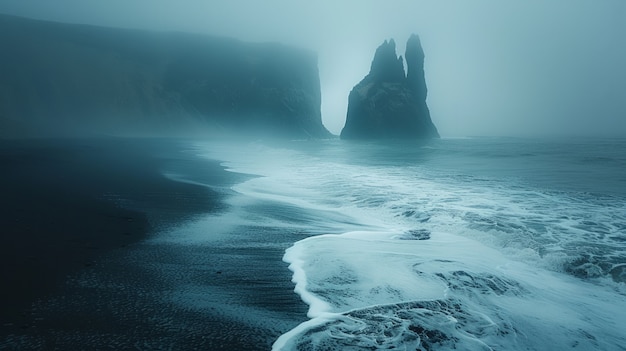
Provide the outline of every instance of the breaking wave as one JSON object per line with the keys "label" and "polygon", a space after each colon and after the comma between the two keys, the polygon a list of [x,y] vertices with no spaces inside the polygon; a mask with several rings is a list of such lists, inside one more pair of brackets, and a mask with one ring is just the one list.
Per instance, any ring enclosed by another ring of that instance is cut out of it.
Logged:
{"label": "breaking wave", "polygon": [[[473,350],[512,349],[550,350],[576,348],[586,349],[625,350],[626,340],[622,330],[626,317],[621,311],[626,305],[626,195],[609,191],[626,182],[619,170],[626,162],[619,152],[625,150],[623,141],[613,145],[592,145],[600,156],[594,157],[593,171],[589,171],[589,145],[536,145],[521,141],[469,140],[444,140],[421,146],[344,143],[338,141],[298,142],[272,147],[257,143],[239,146],[224,144],[198,144],[197,148],[211,158],[220,159],[230,171],[256,175],[232,188],[246,200],[236,206],[257,221],[276,227],[289,223],[289,228],[299,227],[298,237],[308,235],[286,251],[284,258],[293,274],[294,290],[309,307],[309,320],[282,336],[274,343],[274,350],[357,350],[387,349],[432,350],[462,349]],[[611,178],[598,180],[598,174]]]}

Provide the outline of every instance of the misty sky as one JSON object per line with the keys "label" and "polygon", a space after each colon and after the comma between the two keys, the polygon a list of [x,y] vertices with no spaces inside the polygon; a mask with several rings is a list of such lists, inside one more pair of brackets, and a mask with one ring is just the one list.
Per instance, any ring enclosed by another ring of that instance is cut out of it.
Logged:
{"label": "misty sky", "polygon": [[374,50],[384,39],[394,38],[398,44],[399,54],[403,54],[405,43],[411,33],[420,34],[426,55],[425,71],[429,92],[428,102],[433,120],[443,136],[488,135],[567,134],[626,135],[626,1],[622,0],[482,0],[414,1],[320,0],[313,1],[281,0],[0,0],[0,13],[75,23],[86,23],[118,27],[196,32],[229,36],[249,41],[278,41],[317,51],[322,87],[322,106],[323,122],[331,132],[338,134],[344,124],[349,90],[368,72]]}

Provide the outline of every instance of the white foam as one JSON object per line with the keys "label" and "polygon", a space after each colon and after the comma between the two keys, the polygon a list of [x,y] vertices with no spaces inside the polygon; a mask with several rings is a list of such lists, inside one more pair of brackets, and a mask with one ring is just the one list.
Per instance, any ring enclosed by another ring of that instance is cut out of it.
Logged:
{"label": "white foam", "polygon": [[[554,344],[609,349],[617,349],[626,340],[620,331],[626,317],[615,313],[615,306],[624,306],[623,296],[600,290],[594,285],[508,259],[499,252],[476,241],[446,233],[433,233],[431,239],[410,241],[393,239],[394,233],[368,232],[353,232],[342,235],[326,235],[313,237],[300,241],[287,251],[285,257],[294,273],[296,292],[310,305],[309,316],[313,319],[280,338],[274,346],[273,350],[295,350],[302,342],[328,346],[330,336],[341,331],[347,339],[358,337],[366,345],[376,345],[376,338],[391,333],[397,337],[385,340],[385,345],[399,347],[414,339],[421,329],[445,333],[457,348],[482,350],[501,345],[507,348],[553,349]],[[380,322],[381,314],[384,320],[399,321],[402,332],[381,331],[361,333],[370,319]],[[434,311],[419,304],[440,300]],[[458,311],[447,305],[459,305]],[[355,323],[354,315],[360,316]]]}
{"label": "white foam", "polygon": [[[445,297],[446,285],[430,275],[416,275],[414,264],[421,261],[433,264],[433,260],[454,258],[441,258],[439,246],[445,245],[452,250],[467,244],[467,240],[442,234],[425,241],[404,241],[390,239],[395,233],[373,232],[352,232],[342,235],[324,235],[312,237],[298,242],[286,252],[284,259],[293,271],[296,290],[305,302],[311,301],[309,313],[310,318],[328,312],[343,312],[372,305],[390,304],[404,301],[441,299]],[[329,292],[333,293],[329,296],[321,296]]]}
{"label": "white foam", "polygon": [[[234,221],[243,220],[279,227],[287,221],[309,234],[325,234],[301,240],[288,249],[284,258],[290,265],[296,292],[309,307],[310,320],[280,338],[274,345],[274,350],[293,350],[302,342],[348,349],[339,344],[326,344],[330,338],[360,340],[365,347],[414,346],[435,330],[450,337],[442,343],[462,349],[523,349],[550,350],[557,346],[567,348],[619,350],[626,341],[620,328],[626,324],[626,316],[616,312],[626,307],[623,284],[607,279],[606,269],[620,269],[619,263],[624,262],[625,242],[613,239],[619,236],[626,220],[626,205],[618,199],[592,199],[542,191],[507,180],[459,174],[447,169],[430,169],[408,163],[401,166],[357,161],[365,155],[352,144],[328,147],[321,144],[306,147],[274,148],[256,144],[245,145],[207,144],[197,146],[210,157],[221,159],[230,170],[260,176],[232,187],[240,195],[232,198]],[[562,273],[568,267],[578,268],[585,281]],[[411,230],[419,230],[425,240],[409,240]],[[376,341],[380,333],[394,335],[387,342]]]}

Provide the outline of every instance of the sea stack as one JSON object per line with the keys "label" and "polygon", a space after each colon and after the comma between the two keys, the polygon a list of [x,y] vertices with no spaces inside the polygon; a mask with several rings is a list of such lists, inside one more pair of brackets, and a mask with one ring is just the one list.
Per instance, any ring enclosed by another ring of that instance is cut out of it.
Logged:
{"label": "sea stack", "polygon": [[341,133],[341,139],[421,139],[438,138],[439,134],[431,119],[429,110],[426,102],[427,90],[424,73],[424,53],[418,36],[413,33],[407,42],[405,54],[407,70],[405,75],[403,58],[396,55],[396,45],[393,39],[383,42],[376,50],[369,74],[354,87],[349,95],[348,109],[346,123]]}

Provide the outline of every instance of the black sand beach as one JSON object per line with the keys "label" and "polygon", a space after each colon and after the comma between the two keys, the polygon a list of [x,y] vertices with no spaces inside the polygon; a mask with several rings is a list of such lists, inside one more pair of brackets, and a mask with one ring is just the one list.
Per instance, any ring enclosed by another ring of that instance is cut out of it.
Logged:
{"label": "black sand beach", "polygon": [[[159,144],[118,139],[76,140],[33,140],[3,141],[0,148],[0,162],[5,170],[0,173],[3,199],[0,203],[2,236],[1,255],[3,288],[0,297],[3,302],[2,324],[27,328],[31,322],[25,314],[34,299],[41,298],[54,291],[67,275],[84,267],[91,266],[102,252],[126,246],[144,238],[149,232],[152,224],[147,219],[147,213],[160,209],[161,221],[174,221],[204,211],[209,211],[218,204],[217,194],[212,194],[209,189],[168,180],[160,174],[158,161],[153,153]],[[130,200],[138,210],[123,208],[114,202],[116,196]],[[160,152],[166,152],[165,145],[160,145]]]}
{"label": "black sand beach", "polygon": [[[275,338],[304,318],[304,307],[293,292],[289,280],[290,274],[280,260],[290,239],[283,238],[284,243],[272,248],[259,248],[249,244],[249,240],[261,242],[266,232],[251,229],[256,235],[236,235],[228,245],[175,247],[166,243],[145,244],[144,240],[160,230],[179,225],[197,216],[223,210],[225,206],[221,201],[225,194],[202,185],[173,181],[162,175],[164,169],[188,170],[185,178],[219,188],[233,182],[236,177],[226,172],[215,162],[197,159],[181,151],[181,143],[171,140],[112,139],[34,140],[0,141],[0,183],[2,187],[0,205],[0,262],[2,269],[0,349],[233,349],[267,350]],[[238,240],[247,244],[237,247]],[[176,286],[197,286],[182,289]]]}

